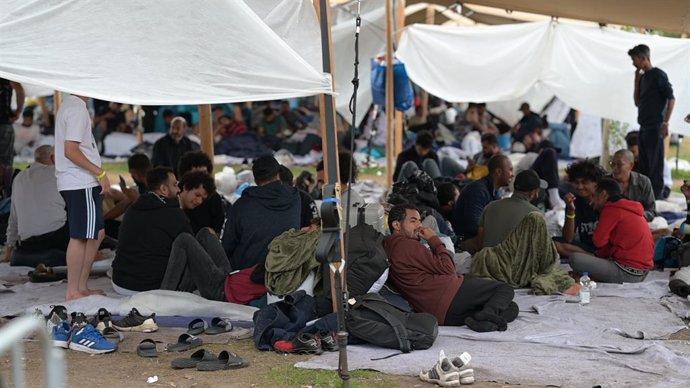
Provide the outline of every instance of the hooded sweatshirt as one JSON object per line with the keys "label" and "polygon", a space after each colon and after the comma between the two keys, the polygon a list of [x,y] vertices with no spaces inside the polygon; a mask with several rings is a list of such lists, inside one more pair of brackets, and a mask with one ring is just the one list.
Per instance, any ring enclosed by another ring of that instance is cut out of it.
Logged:
{"label": "hooded sweatshirt", "polygon": [[252,275],[252,282],[264,284],[265,262],[268,251],[268,246],[275,237],[292,228],[300,229],[301,201],[297,189],[293,187],[288,187],[278,180],[262,186],[250,187],[243,191],[241,198],[237,200],[230,210],[222,240],[223,246],[226,252],[233,270],[242,270],[257,264],[256,270]]}
{"label": "hooded sweatshirt", "polygon": [[173,242],[182,232],[192,233],[192,228],[177,199],[167,199],[150,192],[142,195],[125,213],[119,232],[119,244],[113,264],[113,282],[120,287],[135,291],[145,291],[155,289],[159,289],[166,270]]}
{"label": "hooded sweatshirt", "polygon": [[643,270],[653,269],[654,243],[652,235],[644,216],[644,207],[638,202],[623,198],[611,200],[605,204],[601,212],[599,222],[594,232],[593,241],[597,248],[595,254],[599,257],[606,258],[610,257],[618,263],[630,267]]}
{"label": "hooded sweatshirt", "polygon": [[435,316],[440,324],[444,324],[447,312],[463,281],[463,276],[456,274],[456,268],[452,256],[438,236],[433,237],[428,241],[430,248],[429,250],[417,240],[398,234],[384,238],[384,247],[390,263],[390,276],[398,289],[417,312],[426,312]]}

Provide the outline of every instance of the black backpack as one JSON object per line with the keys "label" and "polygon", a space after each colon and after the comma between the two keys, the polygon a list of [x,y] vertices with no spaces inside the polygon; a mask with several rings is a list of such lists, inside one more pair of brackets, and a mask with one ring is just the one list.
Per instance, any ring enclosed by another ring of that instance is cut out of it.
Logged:
{"label": "black backpack", "polygon": [[350,305],[346,317],[346,326],[349,334],[368,343],[387,348],[398,349],[407,354],[412,350],[427,349],[431,347],[438,335],[438,322],[433,315],[426,313],[417,313],[407,312],[395,306],[378,294],[369,294],[355,298],[355,303]]}

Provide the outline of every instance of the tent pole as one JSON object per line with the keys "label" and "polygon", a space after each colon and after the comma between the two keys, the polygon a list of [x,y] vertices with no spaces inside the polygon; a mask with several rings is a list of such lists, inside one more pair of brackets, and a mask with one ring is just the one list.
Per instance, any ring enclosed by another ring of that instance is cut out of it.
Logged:
{"label": "tent pole", "polygon": [[57,115],[57,113],[60,107],[62,100],[62,95],[60,91],[56,90],[54,93],[54,101],[53,112],[56,117]]}
{"label": "tent pole", "polygon": [[211,105],[207,104],[199,105],[200,126],[200,130],[201,150],[210,157],[212,161],[214,158],[214,150],[213,133],[211,115]]}
{"label": "tent pole", "polygon": [[393,50],[393,0],[386,0],[386,55],[385,59],[386,63],[386,91],[385,95],[386,99],[385,104],[387,144],[386,155],[386,186],[391,188],[393,177],[395,152],[394,133],[394,110],[393,61],[394,57]]}
{"label": "tent pole", "polygon": [[137,118],[137,125],[136,129],[137,141],[138,145],[143,143],[143,119],[145,112],[144,114],[143,106],[139,105],[135,107],[135,111]]}
{"label": "tent pole", "polygon": [[39,97],[38,99],[38,103],[41,108],[43,125],[47,126],[49,123],[49,119],[50,115],[48,111],[47,106],[45,99],[45,97]]}
{"label": "tent pole", "polygon": [[[422,116],[425,122],[428,116],[429,112],[429,93],[423,89],[421,98]],[[425,20],[426,24],[435,25],[435,9],[431,6],[427,6],[426,11],[426,15]]]}
{"label": "tent pole", "polygon": [[[330,279],[333,312],[336,312],[338,329],[337,336],[339,351],[338,373],[343,382],[343,387],[349,388],[349,373],[347,351],[348,334],[345,324],[345,317],[347,298],[347,288],[344,257],[345,249],[345,240],[342,227],[342,207],[340,203],[340,192],[338,153],[338,143],[335,110],[335,101],[332,94],[320,95],[321,130],[323,145],[324,175],[325,185],[323,191],[324,199],[321,206],[322,232],[317,248],[317,258],[322,264],[325,279]],[[314,6],[320,21],[323,72],[334,75],[331,26],[331,9],[329,0],[314,0]]]}
{"label": "tent pole", "polygon": [[[395,113],[395,150],[394,155],[396,156],[402,152],[403,144],[403,133],[404,113],[396,110]],[[395,40],[395,47],[396,51],[400,41],[404,26],[404,4],[402,0],[396,0],[396,14],[394,15],[395,19],[396,33],[394,34]]]}

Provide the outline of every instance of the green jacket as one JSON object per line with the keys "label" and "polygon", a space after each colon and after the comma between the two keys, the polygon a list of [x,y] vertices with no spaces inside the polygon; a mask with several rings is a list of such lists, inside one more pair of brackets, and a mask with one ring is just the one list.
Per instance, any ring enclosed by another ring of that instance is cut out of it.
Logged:
{"label": "green jacket", "polygon": [[290,229],[273,239],[269,245],[265,265],[266,272],[265,283],[266,287],[271,294],[279,296],[287,295],[297,290],[307,277],[311,271],[316,270],[315,285],[321,279],[320,263],[316,260],[315,252],[321,233],[320,229],[312,232],[306,232],[294,229]]}

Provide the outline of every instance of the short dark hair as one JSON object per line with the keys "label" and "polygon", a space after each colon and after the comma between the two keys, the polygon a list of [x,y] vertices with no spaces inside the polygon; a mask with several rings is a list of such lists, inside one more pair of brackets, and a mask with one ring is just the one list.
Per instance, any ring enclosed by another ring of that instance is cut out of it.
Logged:
{"label": "short dark hair", "polygon": [[138,171],[146,173],[148,171],[152,168],[152,164],[148,156],[142,153],[136,153],[129,157],[127,162],[129,171]]}
{"label": "short dark hair", "polygon": [[183,154],[178,163],[178,172],[179,176],[183,175],[197,167],[205,167],[209,175],[213,172],[213,163],[208,155],[201,151],[189,151]]}
{"label": "short dark hair", "polygon": [[597,187],[596,192],[599,193],[603,192],[607,192],[609,196],[614,196],[621,195],[622,193],[620,185],[614,179],[610,178],[601,178],[597,183]]}
{"label": "short dark hair", "polygon": [[192,172],[189,172],[183,175],[179,182],[179,186],[181,190],[189,191],[195,189],[199,187],[203,187],[209,196],[213,194],[216,189],[215,185],[214,180],[210,175],[204,172],[200,171],[196,171]]}
{"label": "short dark hair", "polygon": [[168,179],[170,174],[174,174],[173,170],[168,167],[161,167],[152,168],[146,172],[146,180],[149,190],[154,191],[159,189]]}
{"label": "short dark hair", "polygon": [[650,56],[650,49],[647,45],[643,44],[639,44],[628,51],[628,55],[631,57],[644,57],[649,58]]}
{"label": "short dark hair", "polygon": [[586,159],[584,160],[573,163],[566,168],[566,173],[570,182],[571,182],[577,179],[583,179],[594,182],[597,182],[603,178],[606,174],[602,167],[597,163],[590,159]]}
{"label": "short dark hair", "polygon": [[419,211],[418,208],[410,204],[399,204],[401,205],[396,205],[391,208],[389,212],[388,219],[388,224],[391,234],[394,232],[393,226],[393,222],[398,221],[402,223],[406,219],[406,210],[414,210]]}
{"label": "short dark hair", "polygon": [[445,182],[438,185],[437,190],[437,196],[438,200],[441,205],[445,205],[449,202],[455,199],[455,191],[460,189],[453,183],[451,182]]}
{"label": "short dark hair", "polygon": [[433,141],[434,139],[432,135],[429,131],[420,131],[417,135],[415,142],[415,144],[426,149],[431,149],[433,145]]}
{"label": "short dark hair", "polygon": [[23,118],[29,117],[33,118],[34,114],[34,112],[32,108],[27,108],[23,110],[22,115]]}
{"label": "short dark hair", "polygon": [[284,166],[285,165],[280,165],[279,169],[279,173],[278,173],[280,181],[284,183],[289,186],[294,186],[294,176],[290,169]]}
{"label": "short dark hair", "polygon": [[633,146],[638,146],[639,144],[638,140],[639,138],[639,131],[631,131],[625,136],[625,140],[627,145],[627,148],[631,148]]}
{"label": "short dark hair", "polygon": [[258,158],[253,161],[252,170],[255,182],[258,184],[261,184],[270,180],[271,180],[277,176],[279,172],[279,164],[273,156],[267,155]]}
{"label": "short dark hair", "polygon": [[486,133],[481,136],[481,143],[487,143],[491,145],[498,145],[498,139],[496,135],[492,133]]}
{"label": "short dark hair", "polygon": [[496,170],[501,169],[504,167],[505,160],[509,160],[509,159],[506,155],[500,154],[496,154],[489,159],[488,165],[489,175],[493,174]]}
{"label": "short dark hair", "polygon": [[173,110],[169,109],[164,109],[162,112],[162,116],[165,117],[170,117],[175,115],[175,112]]}
{"label": "short dark hair", "polygon": [[269,106],[270,107],[267,107],[263,110],[263,114],[264,116],[268,116],[274,113],[274,109]]}

